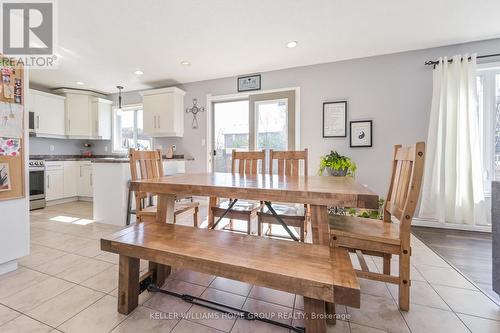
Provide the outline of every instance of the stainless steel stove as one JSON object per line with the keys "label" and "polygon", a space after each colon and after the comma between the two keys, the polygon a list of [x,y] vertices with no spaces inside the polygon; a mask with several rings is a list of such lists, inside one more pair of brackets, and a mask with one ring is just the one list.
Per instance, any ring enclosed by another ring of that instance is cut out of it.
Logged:
{"label": "stainless steel stove", "polygon": [[45,180],[45,164],[43,160],[29,160],[28,164],[29,170],[29,180],[30,202],[30,210],[45,208],[46,206]]}

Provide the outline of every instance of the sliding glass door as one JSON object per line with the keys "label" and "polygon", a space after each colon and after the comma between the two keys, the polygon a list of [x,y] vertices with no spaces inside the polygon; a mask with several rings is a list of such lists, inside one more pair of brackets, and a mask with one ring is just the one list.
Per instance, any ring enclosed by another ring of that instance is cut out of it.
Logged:
{"label": "sliding glass door", "polygon": [[213,172],[231,172],[231,154],[233,149],[241,151],[252,151],[266,149],[281,150],[295,150],[295,90],[270,93],[254,94],[243,100],[220,101],[212,103],[212,145],[213,149],[212,168]]}

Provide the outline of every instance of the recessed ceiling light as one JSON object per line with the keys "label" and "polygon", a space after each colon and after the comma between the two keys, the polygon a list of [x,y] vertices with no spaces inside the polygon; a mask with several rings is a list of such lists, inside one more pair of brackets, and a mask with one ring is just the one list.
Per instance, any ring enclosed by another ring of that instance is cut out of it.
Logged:
{"label": "recessed ceiling light", "polygon": [[287,43],[287,47],[289,48],[293,48],[297,46],[298,44],[298,42],[296,41],[291,41]]}
{"label": "recessed ceiling light", "polygon": [[76,84],[79,85],[84,85],[84,82],[80,81],[77,81]]}
{"label": "recessed ceiling light", "polygon": [[134,74],[139,75],[143,75],[143,71],[140,70],[136,70],[134,73]]}
{"label": "recessed ceiling light", "polygon": [[182,60],[181,65],[187,66],[190,66],[192,64],[188,61],[183,61]]}

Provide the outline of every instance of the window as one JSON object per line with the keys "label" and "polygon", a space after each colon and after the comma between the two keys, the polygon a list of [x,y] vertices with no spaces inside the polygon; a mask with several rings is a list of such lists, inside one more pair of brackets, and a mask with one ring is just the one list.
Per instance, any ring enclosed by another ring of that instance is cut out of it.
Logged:
{"label": "window", "polygon": [[480,140],[482,149],[484,164],[484,171],[485,189],[488,195],[491,191],[491,181],[496,180],[500,180],[500,65],[494,66],[479,68],[477,80],[478,104],[479,120],[480,133],[482,133]]}
{"label": "window", "polygon": [[113,151],[119,153],[125,153],[130,148],[135,148],[141,150],[150,150],[152,147],[152,140],[143,130],[143,114],[142,105],[138,106],[125,107],[121,109],[115,109],[113,112],[113,122],[114,126],[113,135]]}

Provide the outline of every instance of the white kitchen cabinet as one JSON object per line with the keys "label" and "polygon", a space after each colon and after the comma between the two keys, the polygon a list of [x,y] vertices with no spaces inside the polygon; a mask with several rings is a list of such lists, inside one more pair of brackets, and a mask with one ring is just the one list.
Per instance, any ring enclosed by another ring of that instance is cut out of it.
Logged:
{"label": "white kitchen cabinet", "polygon": [[157,89],[145,91],[141,93],[143,97],[143,120],[144,132],[153,137],[183,137],[184,131],[184,91],[175,87]]}
{"label": "white kitchen cabinet", "polygon": [[64,193],[64,198],[68,198],[77,196],[78,192],[79,170],[78,161],[64,161],[63,163],[64,185],[63,183]]}
{"label": "white kitchen cabinet", "polygon": [[99,139],[106,140],[111,140],[112,130],[112,101],[100,98],[93,98],[91,102],[91,113],[93,120],[93,132],[92,136]]}
{"label": "white kitchen cabinet", "polygon": [[90,103],[90,99],[88,95],[74,94],[66,94],[66,113],[67,121],[66,134],[71,137],[77,137],[88,138],[92,136],[91,120]]}
{"label": "white kitchen cabinet", "polygon": [[88,91],[73,89],[67,89],[63,88],[55,91],[64,95],[66,99],[65,104],[66,132],[67,138],[82,139],[94,139],[111,140],[111,117],[112,101],[103,99],[104,95]]}
{"label": "white kitchen cabinet", "polygon": [[64,198],[64,166],[63,162],[45,162],[46,170],[46,179],[45,183],[46,189],[46,200],[48,201],[60,199]]}
{"label": "white kitchen cabinet", "polygon": [[65,132],[65,97],[47,93],[30,89],[29,91],[30,104],[29,102],[30,112],[34,112],[34,130],[38,137],[64,137],[66,133]]}
{"label": "white kitchen cabinet", "polygon": [[92,164],[89,162],[79,162],[79,167],[78,188],[77,193],[79,197],[93,197],[93,189],[92,168]]}

